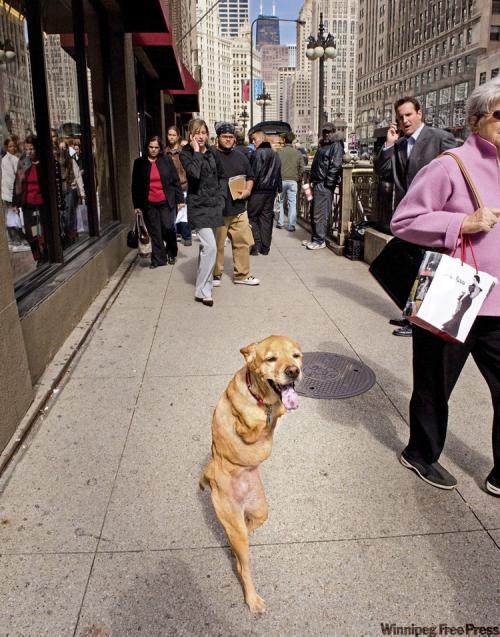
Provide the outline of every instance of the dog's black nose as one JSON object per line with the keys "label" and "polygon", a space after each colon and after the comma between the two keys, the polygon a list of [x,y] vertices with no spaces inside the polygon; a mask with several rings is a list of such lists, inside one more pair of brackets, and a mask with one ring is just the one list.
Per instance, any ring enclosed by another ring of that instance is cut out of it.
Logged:
{"label": "dog's black nose", "polygon": [[285,373],[288,377],[292,379],[296,379],[299,375],[300,371],[298,367],[294,365],[290,365],[285,369]]}

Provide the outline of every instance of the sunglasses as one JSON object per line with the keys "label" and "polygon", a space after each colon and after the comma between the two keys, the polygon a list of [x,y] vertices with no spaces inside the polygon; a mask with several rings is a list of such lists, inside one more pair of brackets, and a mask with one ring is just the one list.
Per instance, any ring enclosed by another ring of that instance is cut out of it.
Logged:
{"label": "sunglasses", "polygon": [[500,121],[500,110],[496,110],[492,112],[491,111],[491,116],[495,119],[499,121]]}

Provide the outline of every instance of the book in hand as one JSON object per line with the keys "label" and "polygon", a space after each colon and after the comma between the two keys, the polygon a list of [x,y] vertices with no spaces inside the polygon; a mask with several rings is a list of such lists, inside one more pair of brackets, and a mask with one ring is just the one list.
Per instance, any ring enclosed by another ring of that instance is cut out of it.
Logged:
{"label": "book in hand", "polygon": [[244,189],[245,191],[246,183],[246,175],[236,175],[228,179],[228,184],[232,199],[234,200],[238,198]]}

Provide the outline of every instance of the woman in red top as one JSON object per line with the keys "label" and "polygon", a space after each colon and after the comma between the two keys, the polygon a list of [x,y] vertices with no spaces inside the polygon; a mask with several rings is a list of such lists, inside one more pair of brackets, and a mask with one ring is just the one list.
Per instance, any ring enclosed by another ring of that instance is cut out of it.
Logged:
{"label": "woman in red top", "polygon": [[22,208],[24,221],[24,233],[30,245],[34,260],[39,264],[47,259],[46,246],[43,240],[44,234],[42,227],[45,217],[45,200],[41,190],[39,170],[38,143],[36,136],[27,136],[24,143],[24,151],[18,162],[15,179],[13,205]]}
{"label": "woman in red top", "polygon": [[163,145],[158,135],[148,138],[144,155],[136,159],[134,163],[132,178],[132,196],[135,213],[142,212],[152,243],[151,268],[175,263],[177,254],[177,246],[175,224],[177,208],[184,205],[184,198],[176,169],[171,158],[163,155]]}

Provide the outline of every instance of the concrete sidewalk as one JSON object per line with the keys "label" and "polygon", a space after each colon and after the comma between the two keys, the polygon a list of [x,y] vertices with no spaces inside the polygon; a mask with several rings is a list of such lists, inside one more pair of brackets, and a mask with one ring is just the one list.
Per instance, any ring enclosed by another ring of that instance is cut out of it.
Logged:
{"label": "concrete sidewalk", "polygon": [[[491,407],[488,389],[472,363],[465,368],[450,405],[450,428],[443,463],[460,481],[457,489],[448,493],[428,486],[399,464],[397,454],[407,441],[407,411],[411,385],[411,341],[392,337],[388,319],[398,313],[368,274],[366,264],[335,256],[327,250],[312,252],[299,246],[305,232],[288,233],[276,230],[270,255],[253,258],[253,273],[263,281],[259,287],[235,286],[225,274],[211,309],[193,301],[197,245],[181,249],[177,265],[151,270],[136,262],[116,297],[99,319],[55,399],[0,482],[0,635],[102,637],[187,635],[360,636],[388,634],[418,634],[417,628],[436,626],[436,634],[450,634],[449,627],[500,625],[500,501],[484,493],[481,486],[491,467]],[[240,347],[271,334],[288,334],[301,342],[304,351],[328,351],[359,358],[376,372],[378,382],[367,394],[342,401],[320,401],[302,398],[299,410],[279,420],[272,455],[261,469],[271,510],[268,522],[252,536],[251,561],[257,590],[267,602],[268,613],[256,618],[247,610],[224,534],[213,513],[209,495],[198,490],[198,476],[210,453],[210,418],[221,391],[242,363]],[[73,343],[57,356],[49,375],[63,363]],[[89,323],[96,304],[75,331],[74,340]],[[227,248],[226,271],[231,271]]]}

